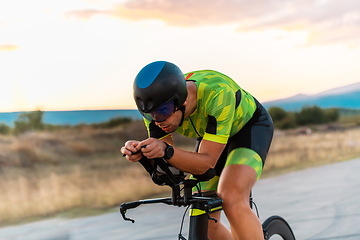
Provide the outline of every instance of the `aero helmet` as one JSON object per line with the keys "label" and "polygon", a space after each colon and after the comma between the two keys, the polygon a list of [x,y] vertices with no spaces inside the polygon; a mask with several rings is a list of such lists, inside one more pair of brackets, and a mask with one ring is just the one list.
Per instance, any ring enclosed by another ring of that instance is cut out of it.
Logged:
{"label": "aero helmet", "polygon": [[155,111],[164,104],[172,102],[175,108],[180,108],[186,100],[187,96],[186,81],[182,72],[176,65],[165,61],[156,61],[145,66],[136,76],[133,87],[134,93],[134,98],[138,109],[144,116]]}

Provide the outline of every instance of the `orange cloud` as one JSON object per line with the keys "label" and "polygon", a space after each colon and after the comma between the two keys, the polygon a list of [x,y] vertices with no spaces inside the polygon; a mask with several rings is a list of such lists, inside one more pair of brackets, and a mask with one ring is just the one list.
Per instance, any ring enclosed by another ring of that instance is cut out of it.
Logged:
{"label": "orange cloud", "polygon": [[126,2],[113,5],[113,7],[106,12],[94,10],[83,10],[72,12],[72,15],[83,17],[83,16],[90,17],[97,14],[106,14],[117,17],[132,20],[144,20],[155,19],[163,21],[170,25],[183,26],[189,26],[210,25],[231,23],[234,22],[261,14],[269,9],[276,7],[272,1],[254,0],[250,1],[244,0],[214,0],[210,2],[207,0],[151,0],[130,0]]}
{"label": "orange cloud", "polygon": [[18,49],[18,46],[14,45],[6,44],[0,44],[0,51],[12,51]]}
{"label": "orange cloud", "polygon": [[[114,6],[111,13],[115,16],[132,20],[138,20],[155,19],[163,21],[170,25],[181,26],[188,26],[211,25],[222,24],[236,21],[242,14],[240,10],[246,6],[240,7],[243,5],[242,1],[229,1],[215,0],[210,3],[208,1],[200,0],[195,1],[191,0],[180,0],[182,1],[174,0],[167,1],[155,0],[134,0]],[[236,8],[232,5],[237,5]]]}
{"label": "orange cloud", "polygon": [[312,43],[327,43],[348,41],[355,42],[360,40],[360,0],[344,0],[340,1],[324,0],[274,0],[270,1],[256,0],[214,0],[212,1],[204,0],[129,0],[123,3],[116,4],[110,9],[106,11],[92,10],[83,10],[72,12],[71,15],[83,18],[89,18],[98,14],[105,14],[110,16],[132,20],[147,20],[151,19],[160,20],[170,25],[187,27],[213,25],[226,24],[230,23],[239,25],[239,31],[257,31],[266,29],[303,30],[309,32]]}
{"label": "orange cloud", "polygon": [[66,16],[71,17],[75,17],[86,20],[90,18],[95,15],[106,14],[108,14],[108,12],[106,11],[91,9],[86,9],[84,10],[79,10],[73,11],[66,13]]}

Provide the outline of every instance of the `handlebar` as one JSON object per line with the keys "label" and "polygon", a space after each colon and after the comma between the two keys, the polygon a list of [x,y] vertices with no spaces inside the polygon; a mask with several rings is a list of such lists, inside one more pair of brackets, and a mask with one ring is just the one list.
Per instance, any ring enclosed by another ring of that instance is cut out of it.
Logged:
{"label": "handlebar", "polygon": [[126,214],[127,210],[138,207],[139,206],[145,204],[164,203],[164,204],[177,206],[181,207],[182,206],[186,206],[194,204],[200,204],[200,208],[204,210],[207,213],[213,212],[217,210],[217,208],[221,207],[223,200],[219,198],[211,197],[198,197],[194,196],[186,201],[183,197],[179,199],[175,202],[172,201],[172,198],[164,198],[150,199],[142,200],[131,202],[121,204],[120,208],[120,212],[124,220],[129,221],[133,223],[136,221],[132,219],[127,217],[126,218]]}
{"label": "handlebar", "polygon": [[[172,198],[163,198],[140,200],[121,204],[120,208],[120,212],[125,221],[136,222],[132,219],[125,216],[128,209],[136,208],[140,205],[146,204],[163,203],[169,205],[180,206],[188,206],[194,204],[198,204],[201,209],[208,213],[212,212],[216,208],[220,207],[222,204],[222,200],[216,196],[205,196],[200,192],[196,195],[192,195],[192,188],[202,181],[207,181],[214,177],[216,173],[215,169],[210,169],[203,174],[199,175],[193,175],[193,178],[187,180],[184,173],[181,172],[175,176],[169,168],[170,166],[165,159],[161,158],[154,159],[154,165],[149,164],[149,159],[142,159],[140,162],[149,173],[154,183],[161,185],[169,185],[172,189]],[[159,174],[157,171],[157,165],[162,171],[166,174]],[[180,186],[183,186],[183,195],[181,196]]]}

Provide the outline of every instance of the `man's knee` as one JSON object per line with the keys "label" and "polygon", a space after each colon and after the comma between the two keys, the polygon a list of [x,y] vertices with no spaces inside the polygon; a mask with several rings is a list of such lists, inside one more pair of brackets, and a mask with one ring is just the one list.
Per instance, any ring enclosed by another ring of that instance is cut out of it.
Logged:
{"label": "man's knee", "polygon": [[227,191],[223,192],[219,192],[219,196],[222,200],[223,198],[223,206],[224,210],[229,209],[234,209],[232,208],[240,209],[249,208],[250,206],[249,202],[250,198],[250,193],[235,193],[230,191]]}
{"label": "man's knee", "polygon": [[218,196],[224,200],[224,204],[248,204],[251,190],[256,181],[256,175],[254,171],[251,167],[244,165],[233,165],[225,168],[220,179],[220,183],[218,189]]}

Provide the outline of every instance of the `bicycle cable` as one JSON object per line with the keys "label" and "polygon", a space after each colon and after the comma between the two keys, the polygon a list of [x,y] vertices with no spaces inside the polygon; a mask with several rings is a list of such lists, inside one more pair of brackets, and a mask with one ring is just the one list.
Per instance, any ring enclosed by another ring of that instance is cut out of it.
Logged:
{"label": "bicycle cable", "polygon": [[252,205],[255,207],[256,213],[258,218],[260,218],[258,208],[255,202],[251,199],[252,200],[250,200]]}
{"label": "bicycle cable", "polygon": [[[178,235],[178,239],[181,240],[186,240],[182,234],[183,227],[185,219],[185,216],[187,212],[190,207],[190,205],[188,205],[184,212],[181,223],[180,230]],[[201,187],[197,185],[194,186],[197,188],[199,194],[201,194]]]}
{"label": "bicycle cable", "polygon": [[187,239],[183,237],[182,233],[185,217],[185,216],[190,206],[191,205],[188,205],[184,212],[181,223],[180,230],[179,234],[178,235],[179,238],[177,239],[181,240],[185,240]]}

